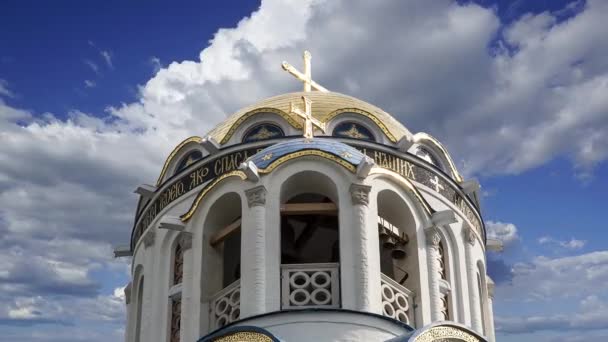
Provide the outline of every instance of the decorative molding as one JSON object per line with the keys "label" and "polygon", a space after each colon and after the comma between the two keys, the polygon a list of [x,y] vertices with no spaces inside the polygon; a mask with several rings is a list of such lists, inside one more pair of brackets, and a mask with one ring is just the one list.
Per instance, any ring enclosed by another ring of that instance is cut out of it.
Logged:
{"label": "decorative molding", "polygon": [[266,188],[262,185],[249,189],[244,191],[247,197],[247,199],[249,208],[251,208],[257,206],[265,206],[266,202],[266,196],[267,192]]}
{"label": "decorative molding", "polygon": [[132,282],[129,282],[124,289],[125,301],[126,305],[130,304],[131,298],[132,286]]}
{"label": "decorative molding", "polygon": [[154,244],[155,238],[155,230],[153,229],[148,229],[147,233],[143,236],[143,240],[145,248],[146,248]]}
{"label": "decorative molding", "polygon": [[492,299],[494,298],[495,284],[493,280],[488,276],[486,274],[486,282],[488,297]]}
{"label": "decorative molding", "polygon": [[239,165],[239,170],[242,170],[245,174],[247,178],[247,180],[254,182],[256,182],[260,179],[257,166],[256,165],[253,161],[249,160],[249,161],[241,163],[240,167]]}
{"label": "decorative molding", "polygon": [[185,146],[190,143],[194,142],[195,143],[200,143],[203,138],[196,136],[188,138],[183,141],[174,148],[174,149],[166,159],[160,174],[156,183],[157,187],[161,184],[166,173],[168,168],[172,161],[181,150]]}
{"label": "decorative molding", "polygon": [[434,226],[444,226],[448,225],[452,223],[456,223],[457,221],[454,211],[447,209],[449,210],[446,210],[435,212],[431,215],[431,220]]}
{"label": "decorative molding", "polygon": [[157,187],[151,185],[145,184],[140,184],[134,191],[134,193],[136,193],[143,197],[144,199],[148,199],[153,197],[157,189]]}
{"label": "decorative molding", "polygon": [[179,241],[180,244],[183,251],[190,249],[192,246],[192,233],[188,232],[180,232],[178,237]]}
{"label": "decorative molding", "polygon": [[371,170],[375,165],[375,161],[371,158],[367,156],[364,156],[361,161],[357,167],[356,172],[358,178],[363,179],[367,177],[371,171]]}
{"label": "decorative molding", "polygon": [[422,342],[445,341],[451,341],[453,340],[467,342],[481,342],[482,340],[470,333],[466,331],[450,326],[434,326],[417,336],[414,340],[414,342]]}
{"label": "decorative molding", "polygon": [[221,147],[219,146],[221,145],[212,138],[208,136],[204,138],[199,142],[202,147],[210,154],[214,154],[218,152]]}
{"label": "decorative molding", "polygon": [[183,231],[185,228],[185,224],[177,217],[166,215],[161,218],[159,224],[159,229],[165,229],[177,231]]}
{"label": "decorative molding", "polygon": [[367,206],[369,202],[369,193],[372,186],[361,184],[352,183],[350,187],[351,198],[354,205],[363,205]]}

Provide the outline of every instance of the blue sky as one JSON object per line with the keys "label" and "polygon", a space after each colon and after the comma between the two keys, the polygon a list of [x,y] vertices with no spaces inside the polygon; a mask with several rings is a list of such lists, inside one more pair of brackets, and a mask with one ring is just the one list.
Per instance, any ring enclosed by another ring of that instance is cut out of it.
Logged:
{"label": "blue sky", "polygon": [[158,2],[137,3],[120,1],[76,3],[67,2],[4,1],[0,8],[0,327],[0,341],[97,341],[120,338],[125,321],[121,288],[128,280],[128,261],[111,259],[111,246],[128,242],[136,197],[131,192],[137,184],[154,182],[166,155],[181,140],[191,135],[201,135],[239,108],[266,97],[298,89],[298,85],[277,67],[282,60],[298,61],[304,48],[312,50],[314,78],[329,89],[364,99],[393,114],[413,132],[428,131],[446,144],[464,175],[479,178],[483,188],[482,210],[490,233],[505,241],[505,252],[491,255],[489,273],[496,279],[495,318],[500,341],[576,341],[608,338],[608,238],[603,214],[608,208],[608,59],[607,3],[600,1],[436,1],[371,2],[317,1],[191,2],[176,6]]}

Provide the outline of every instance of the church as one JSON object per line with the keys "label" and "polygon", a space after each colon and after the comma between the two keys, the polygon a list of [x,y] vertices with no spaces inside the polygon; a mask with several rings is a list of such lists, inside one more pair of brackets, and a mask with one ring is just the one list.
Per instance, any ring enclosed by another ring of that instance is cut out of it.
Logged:
{"label": "church", "polygon": [[486,272],[486,249],[497,248],[488,240],[480,210],[480,186],[475,180],[464,180],[446,149],[437,139],[424,132],[413,133],[385,111],[359,99],[329,91],[311,79],[311,55],[305,51],[303,72],[284,61],[282,68],[304,84],[304,91],[276,96],[241,109],[203,136],[185,138],[168,156],[154,185],[142,184],[134,191],[140,195],[129,247],[115,249],[115,257],[132,256],[131,280],[125,289],[127,315],[125,342],[287,341],[373,341],[460,342],[495,341],[492,305],[494,284]]}

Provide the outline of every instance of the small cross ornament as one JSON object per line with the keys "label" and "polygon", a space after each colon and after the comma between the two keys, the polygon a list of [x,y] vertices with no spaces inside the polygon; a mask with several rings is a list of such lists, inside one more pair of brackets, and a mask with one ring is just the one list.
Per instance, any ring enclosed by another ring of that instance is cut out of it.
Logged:
{"label": "small cross ornament", "polygon": [[439,192],[445,188],[440,184],[438,176],[434,176],[436,177],[432,178],[430,182],[433,184],[436,192]]}

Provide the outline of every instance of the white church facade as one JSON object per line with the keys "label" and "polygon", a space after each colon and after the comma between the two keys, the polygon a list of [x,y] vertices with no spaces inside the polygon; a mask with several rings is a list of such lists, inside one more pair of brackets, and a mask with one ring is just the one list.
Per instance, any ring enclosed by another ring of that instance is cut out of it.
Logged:
{"label": "white church facade", "polygon": [[283,68],[304,82],[304,91],[269,98],[235,113],[203,137],[190,137],[178,145],[167,158],[156,184],[137,187],[140,196],[129,248],[115,250],[117,256],[132,256],[132,279],[125,290],[127,310],[126,341],[185,341],[495,341],[492,308],[493,284],[486,271],[486,236],[479,206],[479,185],[473,180],[464,180],[443,145],[426,133],[412,133],[385,111],[358,99],[326,90],[310,79],[310,55],[306,53],[303,74],[284,62]]}

